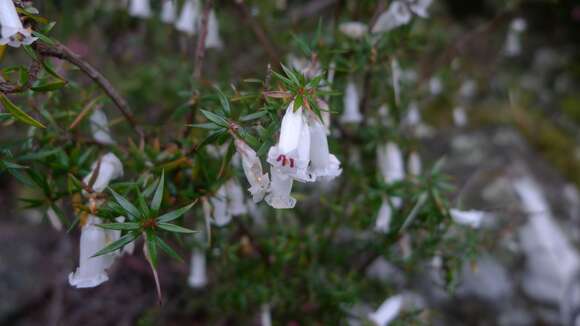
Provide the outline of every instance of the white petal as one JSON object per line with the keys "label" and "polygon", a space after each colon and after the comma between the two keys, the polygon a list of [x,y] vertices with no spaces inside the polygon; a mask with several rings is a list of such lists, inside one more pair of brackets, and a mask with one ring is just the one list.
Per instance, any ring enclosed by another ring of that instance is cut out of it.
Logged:
{"label": "white petal", "polygon": [[346,88],[344,98],[343,100],[344,104],[344,109],[342,114],[340,118],[341,123],[359,123],[363,121],[363,117],[360,111],[360,100],[357,88],[353,81],[349,81]]}
{"label": "white petal", "polygon": [[364,37],[367,33],[368,31],[368,27],[366,24],[359,22],[353,21],[351,22],[344,22],[339,25],[339,29],[341,33],[342,33],[348,37],[354,39],[360,39]]}
{"label": "white petal", "polygon": [[217,18],[214,10],[211,10],[208,19],[207,33],[205,42],[206,48],[214,48],[219,49],[223,47],[222,41],[219,34],[219,27]]}
{"label": "white petal", "polygon": [[69,275],[69,284],[78,288],[84,288],[95,287],[108,280],[106,270],[110,265],[108,255],[92,257],[94,254],[105,247],[107,243],[106,234],[105,230],[95,225],[101,222],[99,219],[93,216],[89,216],[87,223],[82,227],[80,242],[80,251],[79,266],[75,272]]}
{"label": "white petal", "polygon": [[226,186],[222,185],[214,197],[210,198],[211,205],[213,209],[213,215],[214,224],[218,226],[222,226],[227,225],[231,221],[232,217],[231,213],[228,208]]}
{"label": "white petal", "polygon": [[379,232],[388,233],[390,229],[390,225],[392,216],[392,210],[388,200],[385,199],[384,198],[376,219],[375,226],[375,230]]}
{"label": "white petal", "polygon": [[281,154],[287,154],[297,150],[299,145],[302,128],[304,126],[303,111],[302,106],[295,111],[293,110],[294,102],[291,102],[287,108],[286,112],[282,120],[279,140],[278,145]]}
{"label": "white petal", "polygon": [[190,273],[188,279],[188,283],[190,287],[198,289],[207,286],[206,259],[206,254],[202,250],[195,248],[192,252],[190,264]]}
{"label": "white petal", "polygon": [[416,176],[420,175],[422,170],[422,165],[420,157],[418,153],[414,151],[410,154],[408,162],[408,168],[409,174]]}
{"label": "white petal", "polygon": [[177,10],[175,2],[175,0],[164,0],[162,7],[161,20],[162,22],[170,24],[174,23],[177,15]]}
{"label": "white petal", "polygon": [[330,154],[327,140],[326,129],[317,118],[312,124],[310,128],[311,142],[310,146],[311,172],[314,178],[322,177],[331,179],[341,174],[340,163],[334,155]]}
{"label": "white petal", "polygon": [[258,202],[262,200],[269,187],[270,182],[268,174],[264,174],[263,171],[261,162],[255,151],[244,142],[239,139],[235,141],[236,149],[241,158],[243,170],[250,186],[249,190],[253,197],[254,202]]}
{"label": "white petal", "polygon": [[417,0],[416,2],[409,5],[410,9],[417,15],[423,18],[425,18],[429,17],[429,15],[427,11],[433,0]]}
{"label": "white petal", "polygon": [[226,189],[229,208],[229,212],[234,216],[242,215],[247,214],[248,211],[244,199],[243,190],[239,183],[235,179],[231,178],[226,184]]}
{"label": "white petal", "polygon": [[260,325],[263,326],[272,326],[271,309],[269,304],[262,304],[261,308],[260,319]]}
{"label": "white petal", "polygon": [[129,6],[129,14],[132,16],[142,18],[149,18],[151,15],[151,9],[150,5],[149,0],[131,0]]}
{"label": "white petal", "polygon": [[281,172],[278,168],[272,167],[271,170],[271,175],[272,181],[270,185],[270,192],[265,199],[268,204],[273,207],[279,209],[289,209],[294,207],[296,203],[296,199],[290,196],[292,188],[293,183],[293,179],[287,175]]}
{"label": "white petal", "polygon": [[375,33],[387,32],[402,25],[409,23],[412,17],[411,11],[409,10],[408,6],[400,1],[394,0],[390,5],[387,11],[384,12],[380,15],[372,29],[372,32]]}
{"label": "white petal", "polygon": [[377,155],[379,168],[383,176],[386,183],[390,183],[399,181],[404,179],[405,175],[403,157],[401,152],[398,146],[394,143],[389,143],[384,146],[379,146],[377,151]]}
{"label": "white petal", "polygon": [[469,226],[475,228],[479,228],[487,215],[487,212],[478,211],[474,210],[464,211],[456,209],[451,209],[450,214],[452,218],[456,223]]}
{"label": "white petal", "polygon": [[398,316],[403,306],[404,300],[403,295],[396,295],[389,298],[378,308],[376,312],[372,313],[368,316],[373,323],[378,326],[386,326]]}
{"label": "white petal", "polygon": [[[98,175],[92,187],[95,192],[103,192],[108,186],[111,181],[115,179],[119,178],[123,176],[123,167],[121,161],[112,153],[108,153],[101,158],[100,168],[98,172]],[[93,164],[91,173],[84,178],[83,182],[88,185],[89,181],[91,180],[92,176],[99,165],[98,161]]]}
{"label": "white petal", "polygon": [[22,23],[16,10],[16,8],[12,0],[0,0],[0,45],[8,45],[14,47],[18,47],[22,45],[29,45],[34,42],[37,38],[32,36],[30,30],[24,28]]}
{"label": "white petal", "polygon": [[457,127],[462,127],[466,126],[467,122],[467,116],[463,107],[456,107],[453,111],[453,117],[454,125]]}
{"label": "white petal", "polygon": [[110,132],[108,119],[105,113],[100,109],[95,109],[92,114],[90,118],[90,124],[93,137],[95,141],[101,144],[115,144],[115,142],[112,138]]}
{"label": "white petal", "polygon": [[187,0],[183,6],[181,13],[176,23],[176,29],[187,34],[192,35],[197,32],[197,26],[200,14],[200,6],[198,0]]}

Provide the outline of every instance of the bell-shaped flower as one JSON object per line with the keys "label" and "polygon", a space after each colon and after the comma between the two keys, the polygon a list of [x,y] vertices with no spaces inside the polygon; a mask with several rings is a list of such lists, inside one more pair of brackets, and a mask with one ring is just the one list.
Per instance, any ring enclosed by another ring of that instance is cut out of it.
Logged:
{"label": "bell-shaped flower", "polygon": [[102,157],[99,161],[95,162],[92,166],[92,170],[83,180],[84,183],[88,185],[92,178],[94,173],[98,173],[98,174],[92,185],[92,189],[96,192],[103,192],[108,186],[111,181],[115,179],[119,178],[123,176],[123,166],[120,160],[112,153],[108,153]]}
{"label": "bell-shaped flower", "polygon": [[226,191],[228,203],[228,208],[230,213],[234,216],[242,215],[247,214],[248,210],[244,200],[243,190],[240,184],[233,178],[226,182],[225,187],[226,185]]}
{"label": "bell-shaped flower", "polygon": [[49,207],[46,212],[47,217],[50,223],[55,230],[60,231],[62,230],[62,223],[55,210],[51,207]]}
{"label": "bell-shaped flower", "polygon": [[429,16],[428,11],[427,11],[433,1],[434,0],[414,0],[416,1],[410,3],[409,5],[409,9],[418,16],[424,18],[428,18]]}
{"label": "bell-shaped flower", "polygon": [[188,283],[190,287],[197,289],[202,288],[206,286],[208,282],[207,278],[206,265],[206,256],[205,252],[198,248],[194,248],[192,252],[190,264],[190,272],[188,278]]}
{"label": "bell-shaped flower", "polygon": [[410,22],[412,17],[412,13],[408,5],[402,1],[396,0],[390,3],[390,5],[388,9],[380,15],[372,29],[372,33],[378,33],[387,32]]}
{"label": "bell-shaped flower", "polygon": [[105,113],[100,109],[95,109],[90,117],[90,125],[92,133],[94,139],[97,143],[106,145],[115,144],[115,141],[112,139],[109,126],[109,122],[107,117]]}
{"label": "bell-shaped flower", "polygon": [[271,171],[271,181],[269,193],[265,199],[268,204],[274,208],[279,209],[290,209],[294,207],[296,203],[296,199],[290,196],[292,188],[293,183],[293,179],[278,168],[272,166]]}
{"label": "bell-shaped flower", "polygon": [[362,39],[368,32],[368,26],[365,24],[361,22],[352,21],[350,22],[344,22],[339,25],[339,31],[346,36],[353,39]]}
{"label": "bell-shaped flower", "polygon": [[294,111],[294,102],[291,101],[282,120],[279,140],[277,145],[271,147],[268,154],[268,162],[280,172],[302,182],[308,182],[313,181],[308,169],[310,161],[310,145],[311,141],[310,134],[310,130],[303,113],[303,108],[301,107]]}
{"label": "bell-shaped flower", "polygon": [[363,121],[363,117],[360,111],[360,99],[358,91],[354,83],[351,79],[347,85],[344,96],[343,101],[344,109],[339,121],[342,123],[359,123]]}
{"label": "bell-shaped flower", "polygon": [[254,202],[258,202],[262,200],[268,190],[270,182],[268,174],[263,172],[261,161],[254,150],[241,139],[236,139],[235,144],[237,152],[241,158],[243,170],[247,180],[250,185],[249,191],[252,195]]}
{"label": "bell-shaped flower", "polygon": [[384,326],[388,325],[398,316],[402,309],[404,303],[404,299],[403,295],[396,295],[389,298],[381,304],[381,306],[374,312],[368,315],[369,320],[377,326]]}
{"label": "bell-shaped flower", "polygon": [[321,121],[316,117],[311,117],[310,134],[311,139],[310,148],[310,157],[311,163],[310,168],[311,174],[314,179],[319,178],[323,178],[332,179],[341,174],[342,170],[340,167],[340,162],[335,155],[330,154],[327,138],[326,129]]}
{"label": "bell-shaped flower", "polygon": [[391,59],[392,82],[393,89],[394,91],[396,104],[399,105],[400,101],[401,86],[400,86],[402,70],[396,58]]}
{"label": "bell-shaped flower", "polygon": [[407,168],[410,175],[414,176],[418,176],[421,174],[422,170],[422,166],[421,159],[419,155],[416,151],[412,151],[409,157],[407,164]]}
{"label": "bell-shaped flower", "polygon": [[390,225],[392,217],[392,209],[389,202],[385,197],[383,200],[376,219],[375,222],[375,230],[384,233],[388,233],[390,229]]}
{"label": "bell-shaped flower", "polygon": [[477,91],[477,82],[472,79],[466,79],[462,84],[460,88],[459,93],[462,99],[465,100],[471,99],[476,93]]}
{"label": "bell-shaped flower", "polygon": [[214,48],[219,49],[223,47],[222,41],[219,34],[219,24],[214,10],[211,10],[208,18],[207,33],[205,43],[206,48]]}
{"label": "bell-shaped flower", "polygon": [[443,85],[441,80],[439,77],[433,76],[429,81],[429,88],[431,95],[436,96],[442,93],[443,89]]}
{"label": "bell-shaped flower", "polygon": [[129,15],[140,18],[148,18],[151,16],[151,12],[150,1],[148,0],[130,0],[129,7]]}
{"label": "bell-shaped flower", "polygon": [[466,211],[455,209],[450,209],[450,214],[453,221],[459,224],[469,226],[473,228],[479,228],[488,214],[488,213],[481,211],[472,210]]}
{"label": "bell-shaped flower", "polygon": [[226,225],[232,220],[232,215],[229,209],[227,192],[225,183],[218,190],[214,197],[210,198],[211,207],[210,209],[214,224],[221,227]]}
{"label": "bell-shaped flower", "polygon": [[454,125],[457,127],[462,127],[466,126],[467,122],[467,116],[463,107],[459,106],[459,107],[454,108],[453,113],[452,113]]}
{"label": "bell-shaped flower", "polygon": [[189,35],[194,35],[197,31],[197,27],[201,9],[200,7],[199,0],[186,0],[183,6],[182,10],[178,19],[176,23],[176,29]]}
{"label": "bell-shaped flower", "polygon": [[377,157],[379,169],[383,175],[385,183],[391,183],[403,180],[405,176],[403,156],[399,147],[394,143],[390,142],[383,146],[379,146],[377,150]]}
{"label": "bell-shaped flower", "polygon": [[107,245],[107,237],[106,230],[95,225],[101,221],[94,216],[90,215],[85,225],[82,227],[80,241],[80,251],[79,266],[74,273],[69,274],[69,285],[79,288],[86,288],[95,287],[108,280],[108,276],[106,270],[110,265],[110,254],[93,257],[92,256]]}
{"label": "bell-shaped flower", "polygon": [[303,57],[298,57],[294,55],[290,54],[288,57],[288,62],[289,66],[300,72],[307,78],[311,79],[321,74],[322,73],[322,69],[318,60],[309,60]]}
{"label": "bell-shaped flower", "polygon": [[175,2],[175,0],[164,0],[162,4],[161,19],[162,23],[172,24],[174,23],[177,15],[177,8]]}
{"label": "bell-shaped flower", "polygon": [[510,27],[508,31],[506,42],[504,47],[504,51],[507,56],[511,57],[518,56],[522,51],[521,38],[521,34],[526,30],[527,26],[526,21],[522,18],[518,17],[511,22]]}
{"label": "bell-shaped flower", "polygon": [[30,28],[24,28],[24,27],[13,2],[13,0],[0,0],[0,45],[8,45],[14,47],[19,47],[22,45],[31,45],[37,38],[32,36]]}
{"label": "bell-shaped flower", "polygon": [[263,326],[272,326],[271,309],[270,304],[265,303],[267,304],[262,304],[260,310],[260,325]]}

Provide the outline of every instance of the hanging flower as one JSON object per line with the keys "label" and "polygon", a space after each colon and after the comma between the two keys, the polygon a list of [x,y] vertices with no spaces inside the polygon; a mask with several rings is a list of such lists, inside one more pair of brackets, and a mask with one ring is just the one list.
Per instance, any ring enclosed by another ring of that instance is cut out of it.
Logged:
{"label": "hanging flower", "polygon": [[507,56],[512,57],[520,55],[522,51],[521,38],[522,33],[526,30],[527,26],[526,22],[523,18],[519,17],[513,20],[510,25],[510,28],[508,32],[506,42],[504,47],[504,51]]}
{"label": "hanging flower", "polygon": [[123,176],[123,167],[121,161],[112,153],[109,153],[100,158],[100,165],[98,161],[92,164],[92,170],[83,180],[84,183],[88,185],[94,173],[96,173],[98,167],[98,175],[93,184],[92,189],[96,192],[103,192],[108,186],[111,181],[115,179],[119,178]]}
{"label": "hanging flower", "polygon": [[93,257],[92,256],[107,245],[107,235],[105,230],[95,225],[100,223],[100,219],[90,214],[85,225],[82,227],[80,241],[80,251],[79,266],[74,273],[69,274],[69,285],[79,288],[88,288],[95,287],[108,280],[108,276],[106,270],[110,265],[110,254]]}
{"label": "hanging flower", "polygon": [[415,0],[409,4],[409,9],[418,16],[423,18],[427,18],[430,16],[429,15],[427,11],[433,1],[434,0]]}
{"label": "hanging flower", "polygon": [[12,0],[0,0],[0,27],[1,31],[0,36],[0,45],[8,45],[14,47],[19,47],[22,45],[31,45],[37,38],[32,36],[30,28],[24,28],[16,9],[16,8]]}
{"label": "hanging flower", "polygon": [[279,140],[277,145],[271,147],[268,154],[268,162],[280,172],[302,182],[309,182],[313,180],[308,170],[310,159],[310,130],[303,114],[303,107],[293,110],[294,102],[291,102],[288,106],[285,114],[282,120]]}
{"label": "hanging flower", "polygon": [[464,127],[467,123],[467,116],[463,107],[459,106],[453,109],[453,121],[455,126],[458,127]]}
{"label": "hanging flower", "polygon": [[129,15],[140,18],[149,18],[151,15],[151,9],[150,5],[149,0],[130,0],[129,7]]}
{"label": "hanging flower", "polygon": [[265,303],[267,304],[262,304],[260,310],[260,325],[263,326],[271,326],[272,324],[271,311],[270,304]]}
{"label": "hanging flower", "polygon": [[[232,218],[232,214],[229,210],[227,196],[226,186],[222,185],[218,190],[214,197],[210,198],[211,205],[210,210],[210,216],[212,216],[214,224],[220,227],[226,225],[230,222]],[[210,205],[205,203],[207,202],[204,201],[204,205]]]}
{"label": "hanging flower", "polygon": [[404,179],[405,175],[403,157],[401,152],[399,148],[395,143],[390,142],[383,146],[379,146],[377,150],[378,165],[386,183],[391,183],[399,181]]}
{"label": "hanging flower", "polygon": [[228,209],[230,213],[234,216],[242,215],[247,214],[248,210],[244,200],[243,190],[240,184],[233,178],[225,183],[228,205]]}
{"label": "hanging flower", "polygon": [[263,172],[261,161],[254,150],[241,139],[236,139],[235,142],[236,149],[241,158],[243,169],[247,180],[250,185],[249,191],[252,195],[254,202],[258,202],[262,200],[269,187],[270,182],[268,174]]}
{"label": "hanging flower", "polygon": [[108,145],[115,144],[115,141],[112,139],[109,126],[109,122],[107,117],[105,113],[100,109],[95,109],[91,115],[90,119],[90,125],[93,137],[96,142],[100,144]]}
{"label": "hanging flower", "polygon": [[343,101],[344,105],[344,110],[340,118],[341,123],[359,123],[363,121],[363,117],[360,111],[360,100],[358,91],[353,81],[351,79],[347,85]]}
{"label": "hanging flower", "polygon": [[200,6],[198,0],[187,0],[183,6],[181,13],[176,23],[176,29],[189,35],[194,35],[197,31],[197,26],[200,13]]}
{"label": "hanging flower", "polygon": [[276,167],[272,167],[270,172],[272,180],[270,186],[269,193],[265,199],[268,204],[274,208],[279,209],[290,209],[294,207],[296,203],[296,199],[290,196],[292,188],[293,183],[293,179],[289,176],[281,171]]}
{"label": "hanging flower", "polygon": [[222,41],[219,34],[219,24],[214,10],[211,10],[208,19],[207,32],[205,44],[206,48],[214,48],[219,49],[223,47]]}
{"label": "hanging flower", "polygon": [[332,179],[340,175],[342,171],[340,168],[340,162],[335,155],[330,154],[327,140],[326,129],[321,121],[316,117],[311,117],[310,134],[311,138],[310,153],[311,164],[310,169],[313,179],[322,178]]}
{"label": "hanging flower", "polygon": [[398,27],[406,24],[410,22],[412,17],[412,14],[407,4],[402,1],[394,0],[390,5],[388,9],[380,15],[372,29],[372,33],[378,33],[387,32]]}
{"label": "hanging flower", "polygon": [[442,93],[443,89],[443,85],[440,78],[435,76],[429,80],[429,88],[431,95],[436,96]]}
{"label": "hanging flower", "polygon": [[419,154],[415,151],[414,151],[409,155],[408,164],[408,170],[409,174],[415,176],[419,176],[421,173],[422,169],[422,165],[421,160]]}
{"label": "hanging flower", "polygon": [[197,289],[202,288],[206,286],[208,281],[207,279],[206,264],[206,256],[205,252],[198,248],[194,248],[192,252],[190,264],[190,272],[188,278],[188,284],[193,288]]}
{"label": "hanging flower", "polygon": [[344,22],[339,25],[339,31],[345,35],[346,36],[353,39],[361,39],[367,34],[368,30],[368,26],[366,24],[359,22],[353,21],[351,22]]}
{"label": "hanging flower", "polygon": [[385,197],[383,200],[376,219],[375,224],[375,230],[384,233],[388,233],[390,229],[390,225],[392,217],[392,209],[389,202]]}
{"label": "hanging flower", "polygon": [[465,211],[460,210],[456,209],[450,209],[450,215],[454,222],[474,228],[479,228],[484,220],[488,214],[485,212],[473,210]]}
{"label": "hanging flower", "polygon": [[379,308],[368,316],[369,320],[373,322],[377,326],[386,326],[398,316],[403,307],[404,299],[403,295],[399,294],[391,297],[384,301]]}
{"label": "hanging flower", "polygon": [[161,20],[163,23],[172,24],[174,23],[177,15],[177,10],[175,2],[175,0],[164,0],[162,5]]}

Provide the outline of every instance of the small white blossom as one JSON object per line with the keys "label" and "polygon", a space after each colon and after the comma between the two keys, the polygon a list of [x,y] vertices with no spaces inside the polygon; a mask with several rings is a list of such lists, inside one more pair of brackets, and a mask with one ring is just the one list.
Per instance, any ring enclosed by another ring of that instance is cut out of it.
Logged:
{"label": "small white blossom", "polygon": [[92,256],[108,244],[106,230],[95,225],[101,222],[97,217],[90,215],[85,225],[82,227],[80,241],[80,251],[79,266],[74,273],[69,274],[69,285],[79,288],[86,288],[95,287],[108,280],[108,276],[106,270],[110,265],[110,254],[93,257]]}
{"label": "small white blossom", "polygon": [[519,17],[513,20],[510,25],[507,36],[504,48],[504,52],[506,56],[512,57],[520,55],[522,51],[521,36],[527,27],[526,21],[523,18]]}
{"label": "small white blossom", "polygon": [[429,88],[431,95],[436,96],[442,93],[443,89],[443,85],[441,80],[439,77],[433,76],[429,81]]}
{"label": "small white blossom", "polygon": [[344,105],[343,113],[340,118],[340,123],[359,123],[363,121],[363,117],[360,111],[360,97],[357,89],[353,81],[351,79],[347,85],[345,92],[343,101]]}
{"label": "small white blossom", "polygon": [[376,311],[368,315],[369,320],[373,322],[377,326],[386,326],[396,318],[399,314],[403,307],[404,299],[403,295],[399,294],[391,297],[386,300]]}
{"label": "small white blossom", "polygon": [[183,6],[182,10],[178,19],[176,23],[176,29],[189,35],[194,35],[197,31],[197,27],[198,21],[200,14],[200,5],[198,0],[186,0]]}
{"label": "small white blossom", "polygon": [[311,167],[310,167],[313,178],[321,178],[319,177],[330,179],[334,178],[341,174],[342,170],[340,168],[340,162],[335,155],[330,154],[327,140],[326,129],[322,123],[317,117],[311,118],[310,133],[311,138],[310,151]]}
{"label": "small white blossom", "polygon": [[83,182],[88,185],[94,173],[97,173],[97,167],[98,169],[98,175],[93,183],[92,188],[95,192],[103,192],[108,186],[111,181],[123,176],[123,166],[120,160],[113,153],[109,153],[100,158],[100,166],[98,161],[93,163],[92,167],[92,171],[83,179]]}
{"label": "small white blossom", "polygon": [[454,125],[457,127],[462,127],[466,126],[467,122],[467,116],[463,107],[456,107],[453,111],[453,117]]}
{"label": "small white blossom", "polygon": [[249,191],[252,195],[254,202],[258,202],[263,199],[269,187],[270,182],[268,174],[263,172],[261,161],[254,150],[243,141],[238,138],[235,142],[237,152],[240,156],[242,162],[242,166],[247,180],[250,185]]}
{"label": "small white blossom", "polygon": [[207,29],[207,33],[205,43],[206,48],[214,48],[219,49],[223,47],[223,44],[219,34],[219,24],[214,10],[212,9],[209,14],[208,21]]}
{"label": "small white blossom", "polygon": [[377,147],[377,163],[379,168],[386,183],[391,183],[403,180],[405,176],[403,156],[400,149],[395,143],[390,142],[385,145]]}
{"label": "small white blossom", "polygon": [[108,145],[115,144],[115,141],[112,139],[108,119],[105,113],[101,109],[97,108],[93,112],[90,117],[90,125],[93,137],[96,142],[100,144]]}
{"label": "small white blossom", "polygon": [[240,184],[233,178],[229,180],[225,183],[228,203],[228,209],[230,213],[234,216],[242,215],[247,214],[248,210],[244,200],[243,190]]}
{"label": "small white blossom", "polygon": [[205,252],[195,247],[192,252],[190,264],[190,272],[188,278],[188,283],[190,287],[197,289],[202,288],[206,286],[208,281],[207,279],[206,264],[206,256]]}
{"label": "small white blossom", "polygon": [[270,305],[271,304],[263,304],[261,305],[260,314],[260,325],[263,326],[272,326],[271,310]]}
{"label": "small white blossom", "polygon": [[265,199],[268,204],[274,208],[279,209],[290,209],[294,207],[296,203],[296,199],[290,196],[292,188],[293,183],[293,179],[286,174],[282,173],[279,168],[272,167],[270,172],[272,181],[271,181],[269,194],[267,195]]}
{"label": "small white blossom", "polygon": [[392,209],[387,199],[383,197],[383,200],[376,219],[375,224],[375,230],[384,233],[388,233],[390,229],[390,225],[392,217]]}
{"label": "small white blossom", "polygon": [[[211,216],[213,216],[213,220],[214,224],[218,226],[222,226],[226,225],[230,222],[232,218],[232,214],[229,210],[226,187],[224,184],[218,190],[214,197],[210,198],[211,206],[210,208]],[[204,205],[206,202],[204,200]]]}
{"label": "small white blossom", "polygon": [[420,175],[422,170],[422,166],[421,159],[419,155],[416,151],[412,151],[410,155],[408,161],[408,171],[410,175],[416,176]]}
{"label": "small white blossom", "polygon": [[163,23],[172,24],[174,23],[177,16],[177,10],[175,2],[175,0],[164,0],[162,6],[161,16],[161,20]]}
{"label": "small white blossom", "polygon": [[130,0],[129,7],[129,14],[132,16],[140,18],[149,18],[151,15],[151,9],[149,0]]}
{"label": "small white blossom", "polygon": [[16,9],[16,8],[12,0],[0,0],[0,45],[8,45],[14,47],[19,47],[22,45],[31,45],[37,38],[32,36],[30,28],[24,28]]}
{"label": "small white blossom", "polygon": [[465,211],[460,210],[456,209],[451,209],[450,214],[454,222],[474,228],[479,228],[483,222],[483,221],[488,214],[485,212],[473,210]]}
{"label": "small white blossom", "polygon": [[339,31],[346,36],[353,39],[360,39],[364,37],[368,32],[368,26],[365,24],[361,22],[352,21],[350,22],[344,22],[339,25]]}
{"label": "small white blossom", "polygon": [[409,6],[410,10],[413,12],[418,16],[424,18],[428,18],[429,16],[428,12],[427,11],[433,1],[434,0],[414,0],[416,1],[410,3]]}
{"label": "small white blossom", "polygon": [[388,9],[380,15],[372,29],[372,33],[378,33],[387,32],[410,22],[412,17],[411,11],[407,4],[402,1],[394,0],[390,5]]}

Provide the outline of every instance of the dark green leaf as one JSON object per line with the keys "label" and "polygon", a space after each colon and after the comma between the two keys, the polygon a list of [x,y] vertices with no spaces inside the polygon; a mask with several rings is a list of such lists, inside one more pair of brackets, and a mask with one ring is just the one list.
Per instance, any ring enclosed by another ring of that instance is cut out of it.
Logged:
{"label": "dark green leaf", "polygon": [[115,251],[123,247],[133,241],[138,237],[138,233],[128,233],[117,240],[111,243],[104,248],[100,250],[91,257],[94,257],[104,255]]}
{"label": "dark green leaf", "polygon": [[141,217],[141,214],[137,208],[125,198],[113,190],[113,189],[109,188],[114,197],[117,202],[128,214],[134,218],[138,218]]}
{"label": "dark green leaf", "polygon": [[174,224],[166,223],[157,223],[158,227],[162,229],[170,232],[179,233],[195,233],[198,231],[191,230]]}
{"label": "dark green leaf", "polygon": [[140,228],[140,224],[139,223],[131,222],[128,222],[124,223],[114,223],[98,224],[96,225],[102,228],[116,230],[136,230]]}
{"label": "dark green leaf", "polygon": [[0,93],[0,102],[7,111],[16,119],[22,122],[35,127],[42,128],[47,128],[43,124],[33,118],[23,111],[8,99],[4,94]]}
{"label": "dark green leaf", "polygon": [[157,214],[161,205],[163,199],[164,189],[164,169],[160,178],[153,198],[150,205],[154,213]]}
{"label": "dark green leaf", "polygon": [[195,202],[181,208],[165,214],[157,218],[157,222],[160,223],[164,223],[172,221],[180,217],[192,207],[195,203]]}

